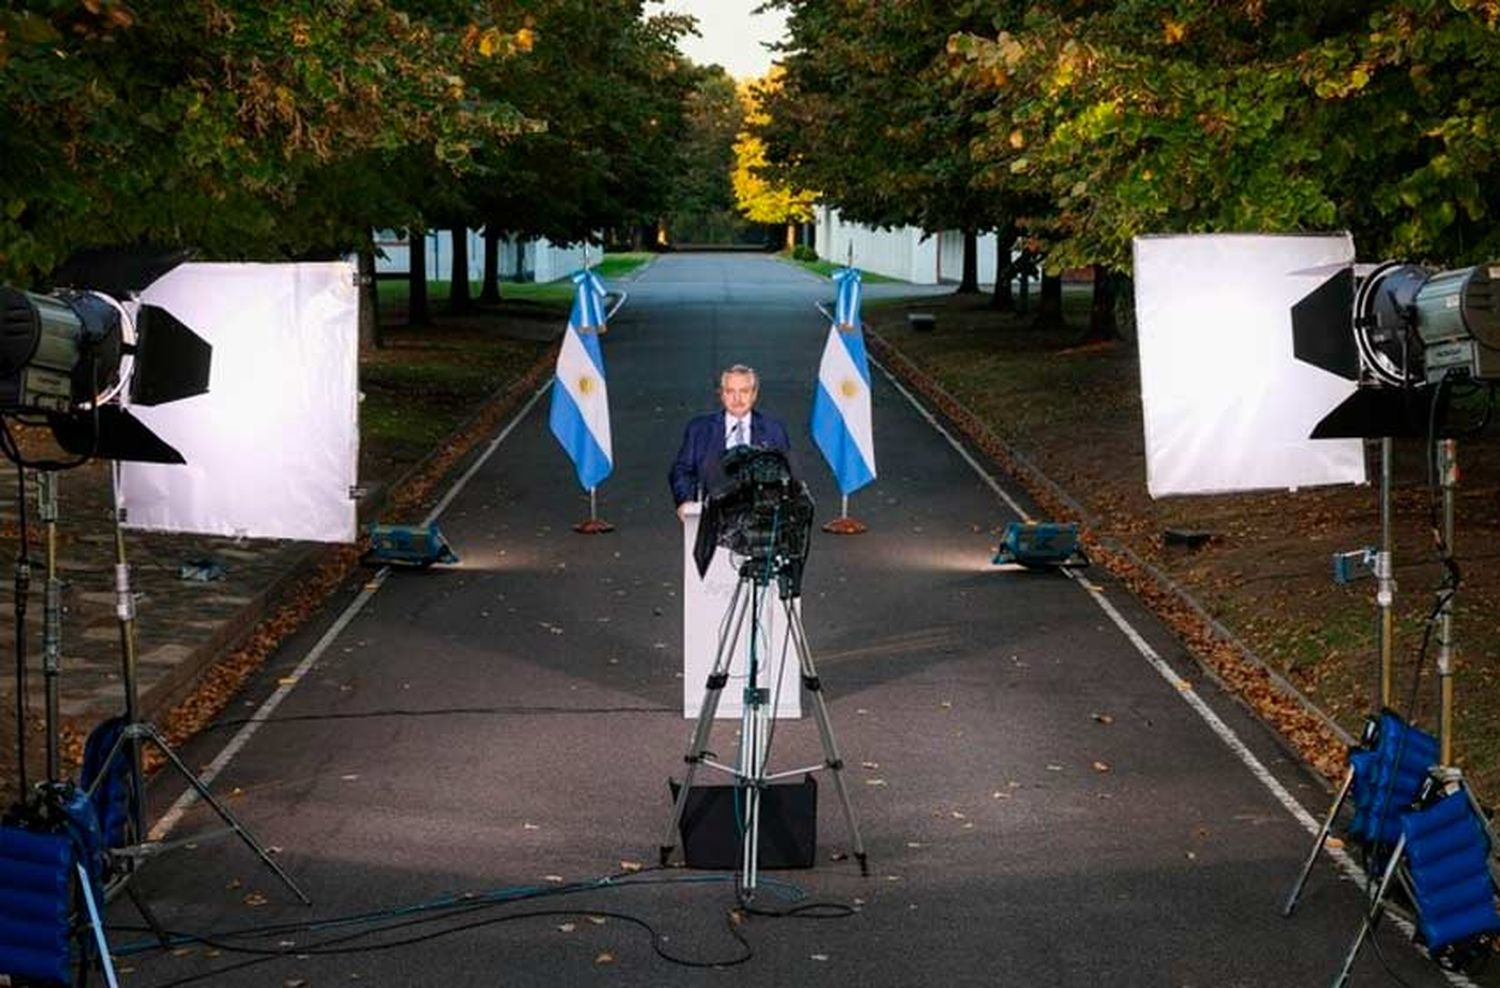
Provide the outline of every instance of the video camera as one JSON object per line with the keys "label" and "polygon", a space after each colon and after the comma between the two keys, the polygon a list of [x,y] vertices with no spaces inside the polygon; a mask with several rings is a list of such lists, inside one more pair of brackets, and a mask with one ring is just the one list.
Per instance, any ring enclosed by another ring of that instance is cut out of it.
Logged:
{"label": "video camera", "polygon": [[764,587],[775,576],[783,599],[800,597],[802,574],[806,561],[815,506],[804,482],[794,478],[786,453],[777,449],[744,445],[727,452],[721,463],[725,482],[706,500],[693,553],[701,577],[707,573],[716,546],[723,546],[742,558],[741,575],[749,575]]}

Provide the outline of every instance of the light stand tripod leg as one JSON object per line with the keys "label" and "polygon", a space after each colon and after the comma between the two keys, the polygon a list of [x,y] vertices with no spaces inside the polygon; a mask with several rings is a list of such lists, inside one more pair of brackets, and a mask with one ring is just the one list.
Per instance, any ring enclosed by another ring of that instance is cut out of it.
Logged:
{"label": "light stand tripod leg", "polygon": [[94,897],[87,869],[82,863],[77,863],[76,869],[82,895],[86,905],[90,927],[94,937],[99,955],[99,963],[109,988],[118,988],[118,983],[105,936],[103,920]]}
{"label": "light stand tripod leg", "polygon": [[1282,913],[1283,917],[1290,917],[1295,909],[1301,893],[1319,854],[1323,848],[1336,816],[1350,792],[1354,779],[1354,770],[1351,766],[1347,773],[1326,816],[1309,853],[1283,907]]}
{"label": "light stand tripod leg", "polygon": [[132,885],[126,884],[125,891],[127,896],[136,910],[145,922],[160,946],[165,949],[170,947],[170,938],[149,906]]}
{"label": "light stand tripod leg", "polygon": [[273,859],[268,852],[197,776],[189,768],[149,723],[128,726],[127,730],[141,732],[145,739],[151,741],[185,780],[235,834],[281,881],[304,905],[311,905],[311,900]]}
{"label": "light stand tripod leg", "polygon": [[784,600],[783,605],[800,663],[804,686],[812,697],[813,712],[823,746],[826,766],[830,769],[850,834],[854,853],[863,876],[868,876],[869,872],[867,856],[843,775],[844,763],[838,751],[821,685],[806,639],[800,616],[792,600]]}
{"label": "light stand tripod leg", "polygon": [[684,758],[686,764],[685,777],[674,802],[674,808],[659,849],[659,863],[665,867],[676,845],[676,836],[696,772],[708,752],[707,747],[723,689],[728,679],[728,671],[734,647],[738,640],[747,609],[748,599],[742,599],[743,582],[737,582],[728,607],[728,618],[724,625],[718,645],[715,660],[707,680],[706,689],[693,735]]}
{"label": "light stand tripod leg", "polygon": [[1406,839],[1404,834],[1398,841],[1380,881],[1375,897],[1368,910],[1364,912],[1361,927],[1340,971],[1333,984],[1333,988],[1343,988],[1348,982],[1359,951],[1365,940],[1371,933],[1381,913],[1385,895],[1400,863],[1406,844]]}
{"label": "light stand tripod leg", "polygon": [[119,464],[114,464],[117,617],[120,623],[126,719],[120,738],[100,769],[99,777],[104,778],[115,759],[124,754],[129,760],[132,808],[131,823],[138,850],[149,842],[145,821],[144,771],[141,742],[149,741],[165,756],[168,762],[212,809],[229,828],[280,880],[304,905],[311,905],[311,900],[272,858],[266,850],[181,759],[153,725],[140,719],[137,693],[135,611],[123,530],[124,510],[119,501]]}

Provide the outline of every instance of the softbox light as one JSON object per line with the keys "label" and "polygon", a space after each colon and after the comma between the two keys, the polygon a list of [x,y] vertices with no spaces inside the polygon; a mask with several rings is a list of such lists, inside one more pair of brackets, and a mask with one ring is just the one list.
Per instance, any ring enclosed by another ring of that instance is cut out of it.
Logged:
{"label": "softbox light", "polygon": [[342,262],[294,264],[183,264],[142,291],[140,302],[162,308],[197,331],[214,348],[208,393],[157,407],[130,406],[133,415],[183,454],[184,465],[125,463],[120,466],[120,499],[127,528],[227,536],[349,542],[356,538],[357,418],[358,298],[354,265]]}
{"label": "softbox light", "polygon": [[1291,309],[1355,259],[1349,235],[1262,235],[1212,234],[1138,237],[1133,243],[1139,354],[1149,494],[1153,497],[1366,482],[1362,443],[1358,439],[1314,440],[1308,438],[1320,420],[1355,391],[1354,381],[1300,359],[1294,351]]}

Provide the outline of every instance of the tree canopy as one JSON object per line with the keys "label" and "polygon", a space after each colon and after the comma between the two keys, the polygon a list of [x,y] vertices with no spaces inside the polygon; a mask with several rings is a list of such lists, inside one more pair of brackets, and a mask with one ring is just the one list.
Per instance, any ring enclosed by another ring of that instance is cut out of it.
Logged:
{"label": "tree canopy", "polygon": [[793,224],[812,220],[816,193],[765,177],[768,164],[764,143],[754,130],[769,124],[769,116],[762,107],[763,93],[779,88],[781,72],[774,70],[764,78],[741,84],[738,95],[744,110],[744,127],[734,142],[734,166],[732,182],[737,207],[748,220],[769,224]]}
{"label": "tree canopy", "polygon": [[1007,229],[1014,221],[1054,269],[1090,263],[1126,270],[1133,236],[1157,232],[1352,230],[1363,255],[1462,264],[1498,256],[1500,232],[1494,223],[1500,180],[1500,3],[1495,0],[1333,0],[1315,5],[1282,0],[966,0],[962,1],[772,0],[789,13],[784,84],[764,101],[769,120],[758,126],[774,174],[822,191],[823,201],[873,226],[911,223],[929,229]]}
{"label": "tree canopy", "polygon": [[643,0],[434,0],[417,8],[387,0],[293,0],[270,5],[244,0],[85,0],[18,4],[0,12],[0,101],[7,125],[0,129],[0,280],[33,285],[78,247],[140,245],[192,247],[205,257],[270,259],[347,250],[367,243],[374,226],[405,226],[461,214],[476,225],[504,212],[517,232],[580,236],[602,224],[657,212],[671,168],[685,69],[674,43],[691,21],[677,16],[645,17]]}

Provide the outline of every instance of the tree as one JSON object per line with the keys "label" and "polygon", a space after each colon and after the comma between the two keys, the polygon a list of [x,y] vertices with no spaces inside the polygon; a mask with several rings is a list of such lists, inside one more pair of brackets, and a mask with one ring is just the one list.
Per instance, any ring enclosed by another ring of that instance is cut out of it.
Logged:
{"label": "tree", "polygon": [[1099,263],[1127,271],[1131,239],[1139,233],[1225,230],[1271,232],[1347,227],[1367,255],[1463,262],[1494,256],[1500,236],[1491,219],[1500,198],[1500,135],[1491,124],[1500,112],[1500,46],[1496,44],[1496,3],[1348,0],[1313,5],[1274,0],[1133,0],[1105,5],[1059,2],[1034,4],[1019,29],[992,37],[956,36],[953,47],[969,61],[963,72],[972,88],[991,94],[985,134],[975,142],[988,184],[1021,183],[1052,201],[1055,211],[1031,224],[1058,265]]}
{"label": "tree", "polygon": [[[676,41],[692,24],[680,15],[644,16],[642,0],[538,0],[528,5],[533,46],[528,58],[494,64],[494,76],[484,84],[505,95],[528,117],[546,121],[546,129],[494,148],[479,160],[483,168],[463,182],[472,224],[484,226],[491,260],[502,235],[544,236],[556,242],[577,242],[608,228],[657,223],[678,170],[677,145],[683,133],[684,100],[689,88],[689,68],[676,50]],[[487,261],[483,298],[498,299],[497,269]]]}
{"label": "tree", "polygon": [[736,201],[732,184],[736,136],[743,130],[745,110],[733,79],[720,65],[694,68],[695,84],[685,103],[685,134],[681,149],[682,169],[670,194],[667,205],[673,240],[730,240],[736,235],[739,221],[735,211]]}
{"label": "tree", "polygon": [[811,221],[816,194],[769,179],[763,174],[767,166],[764,142],[754,133],[754,129],[768,124],[768,116],[761,107],[761,92],[779,87],[780,70],[774,68],[765,78],[741,84],[739,95],[744,111],[744,122],[747,129],[740,132],[733,148],[735,162],[732,183],[737,208],[750,221],[768,224],[784,224],[786,228],[785,248],[789,251],[795,246],[796,224]]}
{"label": "tree", "polygon": [[960,291],[977,291],[975,233],[1002,226],[1010,207],[1003,196],[976,188],[972,146],[975,135],[973,96],[954,80],[947,41],[954,32],[991,30],[1003,4],[917,0],[899,3],[859,0],[833,4],[804,0],[775,0],[774,5],[788,10],[788,39],[783,48],[784,83],[763,98],[768,121],[753,131],[764,140],[773,175],[780,181],[820,190],[825,201],[853,220],[877,226],[912,224],[928,230],[957,229],[965,233],[966,257]]}
{"label": "tree", "polygon": [[368,244],[371,228],[392,215],[411,211],[389,181],[412,155],[428,170],[462,171],[472,165],[475,147],[515,137],[527,121],[503,99],[475,100],[465,85],[465,72],[518,53],[520,33],[502,23],[514,10],[504,3],[461,7],[468,16],[439,23],[416,19],[381,0],[298,0],[270,5],[238,0],[186,5],[147,0],[127,6],[117,0],[98,0],[78,6],[49,5],[46,11],[10,9],[0,14],[0,99],[10,122],[0,136],[0,278],[32,285],[77,247],[144,243],[192,247],[208,258],[293,257]]}

